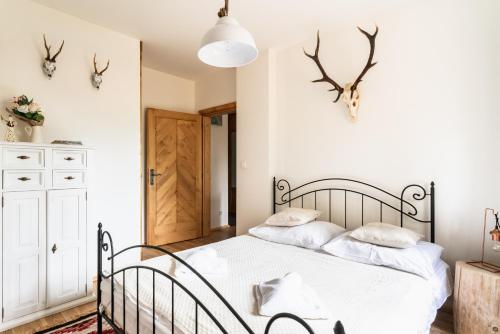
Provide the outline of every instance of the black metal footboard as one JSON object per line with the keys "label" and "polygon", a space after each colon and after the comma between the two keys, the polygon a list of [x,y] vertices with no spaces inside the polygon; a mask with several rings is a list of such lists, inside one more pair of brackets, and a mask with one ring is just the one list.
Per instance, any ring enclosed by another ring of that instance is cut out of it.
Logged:
{"label": "black metal footboard", "polygon": [[[155,334],[157,330],[155,303],[155,279],[157,275],[168,279],[171,283],[171,333],[175,333],[175,289],[180,289],[195,302],[195,330],[194,334],[198,333],[199,311],[204,312],[223,334],[230,334],[205,304],[184,285],[171,275],[155,268],[142,265],[134,265],[116,270],[114,261],[116,257],[132,249],[154,249],[180,262],[202,281],[207,288],[220,300],[239,323],[247,334],[256,334],[235,310],[219,292],[199,273],[181,258],[174,254],[156,246],[138,245],[128,247],[116,253],[114,251],[112,238],[109,232],[103,230],[100,222],[98,226],[97,243],[97,272],[97,334],[103,333],[103,319],[119,334],[124,334],[130,332],[140,333],[140,305],[139,282],[140,278],[139,271],[147,271],[152,273],[152,333]],[[135,329],[127,329],[126,294],[126,275],[128,271],[136,271],[136,296]],[[281,318],[289,318],[301,324],[305,328],[305,333],[314,334],[310,326],[302,319],[294,315],[286,313],[280,313],[271,318],[267,325],[264,334],[268,334],[274,323]],[[102,283],[104,279],[110,279],[110,314],[105,312],[102,297]],[[122,310],[115,310],[115,279],[120,274],[122,278],[122,284]],[[111,273],[103,273],[103,259],[109,262]],[[343,334],[343,327],[338,321],[335,330],[335,334]],[[122,320],[121,326],[116,320],[115,312],[121,312]],[[109,253],[109,257],[103,258],[103,253]]]}

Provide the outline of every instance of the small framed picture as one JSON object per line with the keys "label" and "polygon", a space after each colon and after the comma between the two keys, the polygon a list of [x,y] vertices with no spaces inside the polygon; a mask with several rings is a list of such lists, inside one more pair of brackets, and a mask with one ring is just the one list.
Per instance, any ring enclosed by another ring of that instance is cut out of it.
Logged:
{"label": "small framed picture", "polygon": [[223,120],[222,115],[218,115],[216,116],[212,116],[211,119],[211,124],[215,126],[223,126]]}

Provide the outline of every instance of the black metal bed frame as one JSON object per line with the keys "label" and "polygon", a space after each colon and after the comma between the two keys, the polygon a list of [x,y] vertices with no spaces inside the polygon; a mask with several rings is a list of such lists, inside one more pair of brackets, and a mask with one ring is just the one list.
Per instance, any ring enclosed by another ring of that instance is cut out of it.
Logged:
{"label": "black metal bed frame", "polygon": [[[382,222],[384,217],[384,208],[387,208],[396,213],[400,216],[399,223],[402,228],[405,222],[405,217],[409,218],[415,222],[430,224],[430,235],[429,239],[433,244],[435,241],[435,183],[431,181],[429,193],[423,186],[416,184],[411,184],[404,187],[399,196],[389,192],[379,187],[361,181],[345,178],[325,178],[312,181],[302,184],[294,188],[291,187],[289,182],[285,179],[277,180],[274,176],[273,181],[273,214],[280,207],[287,205],[291,207],[293,203],[300,201],[300,207],[304,208],[304,198],[311,196],[314,202],[313,208],[317,209],[318,193],[328,193],[328,220],[332,223],[332,193],[339,192],[343,195],[344,204],[343,219],[344,227],[348,229],[348,194],[354,194],[361,198],[361,219],[360,224],[365,225],[365,200],[369,199],[379,204],[379,221]],[[419,211],[415,205],[407,200],[408,196],[416,201],[421,201],[429,197],[430,201],[429,215],[428,219],[420,217]]]}
{"label": "black metal bed frame", "polygon": [[[143,265],[134,265],[121,268],[115,271],[115,258],[133,249],[146,249],[155,250],[166,255],[182,264],[201,280],[205,286],[215,294],[248,334],[256,334],[224,297],[206,279],[184,260],[176,255],[159,247],[147,245],[136,245],[125,248],[115,253],[111,234],[107,231],[103,231],[101,222],[98,224],[97,239],[97,333],[102,334],[103,320],[107,322],[117,334],[126,334],[126,301],[127,295],[125,285],[126,271],[136,271],[136,333],[140,334],[139,271],[143,270],[152,272],[153,281],[152,310],[152,333],[156,334],[155,287],[155,279],[158,274],[171,282],[171,332],[174,333],[175,327],[175,303],[174,292],[176,288],[185,292],[195,303],[195,334],[198,334],[198,316],[200,311],[204,312],[219,329],[221,333],[228,334],[227,331],[209,309],[184,285],[171,275],[155,268]],[[435,211],[434,206],[435,193],[434,182],[431,183],[429,194],[421,185],[412,184],[405,187],[399,197],[380,188],[361,181],[342,178],[329,178],[312,181],[292,189],[288,180],[273,178],[273,213],[275,213],[278,207],[286,205],[292,206],[292,202],[299,200],[304,208],[304,198],[310,195],[314,197],[314,207],[317,208],[317,193],[328,192],[329,200],[329,220],[332,221],[332,192],[339,191],[344,193],[344,224],[347,229],[347,193],[361,195],[361,225],[364,225],[364,202],[366,197],[380,203],[380,221],[383,217],[383,208],[387,207],[400,213],[400,225],[404,226],[404,217],[410,218],[417,222],[430,223],[430,241],[434,242]],[[420,201],[430,196],[430,220],[418,218],[418,210],[413,204],[404,198],[410,188],[415,190],[410,196],[415,200]],[[122,329],[115,321],[115,278],[122,275]],[[274,316],[268,321],[264,334],[268,334],[275,322],[280,319],[286,318],[296,321],[310,334],[314,334],[313,329],[302,319],[292,314],[286,313],[281,313]],[[382,199],[371,194],[341,186],[319,187],[308,191],[309,186],[321,185],[329,182],[338,182],[367,188],[389,198],[389,200]],[[102,300],[102,292],[101,287],[103,279],[110,279],[110,314],[106,313]],[[344,334],[342,323],[338,320],[333,330],[335,334]],[[111,272],[106,274],[103,270],[103,260],[109,261]],[[399,202],[399,209],[395,205],[388,200]],[[104,258],[104,253],[110,252],[108,256]]]}
{"label": "black metal bed frame", "polygon": [[[144,270],[151,271],[153,275],[152,320],[152,333],[156,334],[155,287],[155,276],[159,275],[168,279],[171,283],[171,308],[172,312],[171,319],[171,333],[174,333],[175,325],[175,311],[174,306],[175,302],[174,293],[175,287],[179,288],[195,301],[195,334],[198,334],[198,315],[201,309],[214,323],[219,329],[221,333],[230,334],[206,306],[190,291],[180,282],[174,277],[167,273],[152,267],[141,265],[133,265],[114,271],[114,261],[116,257],[132,249],[148,249],[155,250],[166,255],[181,263],[185,266],[205,284],[225,306],[238,321],[248,334],[256,334],[220,293],[206,279],[184,260],[173,253],[156,246],[144,245],[136,245],[128,247],[114,254],[113,241],[111,235],[108,231],[103,231],[101,222],[99,223],[97,236],[98,258],[97,265],[98,269],[97,278],[97,333],[101,334],[103,327],[103,320],[107,322],[117,334],[126,334],[126,301],[127,295],[125,285],[125,273],[128,271],[136,271],[136,333],[140,334],[140,326],[139,315],[140,311],[139,296],[139,270]],[[120,274],[122,275],[122,310],[123,329],[115,321],[115,281],[114,277]],[[279,313],[272,317],[267,324],[264,334],[268,334],[276,320],[283,318],[288,318],[300,323],[309,334],[314,334],[312,328],[302,319],[292,314],[286,313]],[[101,288],[103,279],[110,279],[111,291],[110,295],[111,303],[111,314],[106,314],[102,300],[102,292]],[[111,273],[106,274],[103,270],[103,251],[111,253],[105,259],[110,262]],[[342,326],[339,321],[335,327]],[[343,332],[336,331],[335,334],[343,334]]]}

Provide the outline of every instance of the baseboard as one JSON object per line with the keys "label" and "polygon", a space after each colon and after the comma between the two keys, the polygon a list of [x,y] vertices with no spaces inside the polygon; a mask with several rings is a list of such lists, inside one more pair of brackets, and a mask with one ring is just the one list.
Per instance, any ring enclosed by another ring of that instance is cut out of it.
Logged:
{"label": "baseboard", "polygon": [[91,295],[69,302],[46,309],[15,319],[0,324],[0,332],[29,323],[53,314],[61,312],[65,310],[85,304],[96,300],[96,297],[91,294]]}
{"label": "baseboard", "polygon": [[211,227],[211,232],[223,230],[227,229],[231,227],[230,225],[224,225],[216,227]]}

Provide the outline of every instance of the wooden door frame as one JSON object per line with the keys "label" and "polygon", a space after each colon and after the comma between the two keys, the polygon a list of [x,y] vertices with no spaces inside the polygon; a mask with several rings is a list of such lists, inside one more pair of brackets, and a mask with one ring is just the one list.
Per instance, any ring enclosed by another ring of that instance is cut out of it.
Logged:
{"label": "wooden door frame", "polygon": [[[229,218],[231,213],[236,214],[236,198],[233,199],[233,193],[236,197],[236,185],[234,185],[234,194],[232,185],[233,177],[233,173],[234,173],[236,178],[236,167],[238,166],[233,166],[233,158],[236,163],[236,156],[233,157],[233,147],[236,142],[236,137],[234,143],[232,141],[232,133],[236,134],[236,124],[237,122],[236,113],[232,114],[229,114],[227,118],[228,122],[227,140],[228,148],[228,185],[227,189],[228,193],[228,226],[229,224]],[[234,204],[234,213],[232,210],[233,206],[230,204]],[[236,147],[234,147],[234,151],[236,154]],[[234,171],[233,171],[233,167],[235,167]]]}
{"label": "wooden door frame", "polygon": [[202,209],[203,231],[203,237],[209,236],[211,231],[211,117],[228,114],[234,114],[237,110],[237,106],[236,102],[232,102],[225,104],[216,106],[200,110],[197,112],[202,116],[202,194]]}

